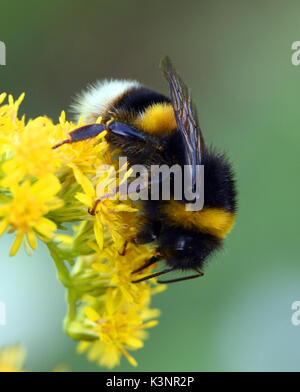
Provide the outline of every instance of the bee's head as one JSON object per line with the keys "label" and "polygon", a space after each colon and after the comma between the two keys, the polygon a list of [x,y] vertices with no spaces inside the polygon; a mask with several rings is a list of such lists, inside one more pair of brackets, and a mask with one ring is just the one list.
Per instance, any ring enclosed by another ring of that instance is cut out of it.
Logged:
{"label": "bee's head", "polygon": [[160,236],[160,250],[166,258],[167,264],[181,270],[199,267],[201,266],[209,254],[220,246],[220,242],[215,238],[209,235],[190,231],[178,227],[176,228],[169,229]]}

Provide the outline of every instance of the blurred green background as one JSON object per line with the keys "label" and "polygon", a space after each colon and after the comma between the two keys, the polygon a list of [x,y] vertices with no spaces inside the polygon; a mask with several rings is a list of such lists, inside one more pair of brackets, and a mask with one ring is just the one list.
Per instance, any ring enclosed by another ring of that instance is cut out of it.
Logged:
{"label": "blurred green background", "polygon": [[[153,305],[163,310],[159,326],[153,329],[143,349],[135,353],[141,371],[300,371],[300,327],[293,326],[291,304],[300,298],[299,221],[300,68],[291,64],[291,43],[300,39],[299,21],[300,1],[232,0],[226,1],[130,0],[14,1],[1,1],[0,22],[0,40],[7,44],[7,66],[0,66],[0,90],[10,92],[16,97],[25,90],[27,96],[21,110],[30,117],[46,114],[57,120],[61,109],[67,109],[74,94],[96,79],[108,77],[137,79],[156,90],[167,92],[167,86],[158,67],[161,58],[168,54],[193,92],[194,99],[197,104],[200,124],[207,142],[229,152],[237,174],[239,197],[239,211],[235,227],[225,244],[225,249],[212,260],[203,279],[168,286],[167,291],[155,297]],[[21,341],[28,349],[26,368],[37,371],[50,370],[56,363],[65,363],[74,371],[99,371],[98,367],[75,353],[76,344],[62,332],[62,320],[65,313],[64,288],[57,282],[54,268],[47,250],[41,245],[31,258],[22,251],[12,260],[8,254],[13,238],[7,236],[0,238],[0,301],[7,304],[7,326],[0,326],[0,346]],[[133,370],[124,358],[119,371]]]}

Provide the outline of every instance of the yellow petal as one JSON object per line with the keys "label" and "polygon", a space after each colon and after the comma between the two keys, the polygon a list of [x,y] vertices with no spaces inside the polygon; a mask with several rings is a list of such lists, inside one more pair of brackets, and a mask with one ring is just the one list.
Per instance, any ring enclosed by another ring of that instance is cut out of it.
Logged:
{"label": "yellow petal", "polygon": [[143,342],[141,340],[134,337],[127,337],[126,340],[126,344],[127,344],[133,348],[136,349],[143,347]]}
{"label": "yellow petal", "polygon": [[125,204],[118,204],[114,209],[115,211],[122,212],[135,212],[139,210],[137,208],[133,208]]}
{"label": "yellow petal", "polygon": [[96,263],[92,264],[92,266],[97,272],[105,274],[110,273],[112,268],[109,266],[105,264],[99,263]]}
{"label": "yellow petal", "polygon": [[55,175],[49,174],[38,181],[32,185],[31,190],[34,194],[38,195],[40,199],[46,199],[46,201],[50,197],[58,193],[61,188],[61,185],[59,181]]}
{"label": "yellow petal", "polygon": [[90,345],[91,343],[92,342],[84,341],[80,341],[76,348],[76,352],[80,354],[86,351]]}
{"label": "yellow petal", "polygon": [[89,197],[94,198],[95,196],[95,190],[93,185],[89,179],[76,167],[72,165],[71,164],[75,178],[78,183],[82,187],[84,191]]}
{"label": "yellow petal", "polygon": [[94,321],[92,322],[96,322],[100,319],[100,315],[92,308],[87,306],[84,310],[85,310],[85,313],[89,320]]}
{"label": "yellow petal", "polygon": [[9,224],[8,220],[6,220],[4,219],[0,224],[0,236],[5,232]]}
{"label": "yellow petal", "polygon": [[65,124],[66,116],[64,109],[61,113],[60,117],[59,118],[59,122],[62,126],[63,125]]}
{"label": "yellow petal", "polygon": [[123,354],[127,359],[132,366],[136,367],[138,365],[137,362],[125,349],[121,348],[121,350]]}
{"label": "yellow petal", "polygon": [[32,249],[36,250],[37,248],[37,244],[36,237],[33,231],[31,230],[29,230],[26,234],[28,242]]}
{"label": "yellow petal", "polygon": [[98,362],[100,366],[105,366],[111,369],[120,364],[120,352],[117,347],[113,346],[109,343],[109,347],[108,345],[106,345],[105,350],[100,357]]}
{"label": "yellow petal", "polygon": [[29,244],[27,239],[25,237],[24,239],[24,246],[25,252],[26,252],[28,256],[32,256],[32,249]]}
{"label": "yellow petal", "polygon": [[101,251],[103,248],[104,238],[103,225],[102,223],[99,215],[96,215],[96,217],[94,223],[94,231],[97,243]]}
{"label": "yellow petal", "polygon": [[146,323],[145,322],[142,326],[142,328],[152,328],[156,326],[157,324],[158,326],[158,322],[157,320],[154,320],[150,321]]}
{"label": "yellow petal", "polygon": [[2,104],[2,103],[5,99],[7,95],[6,93],[2,93],[1,95],[0,93],[0,104]]}
{"label": "yellow petal", "polygon": [[49,211],[58,209],[64,206],[64,201],[58,198],[58,197],[54,197],[47,203],[47,207]]}
{"label": "yellow petal", "polygon": [[77,192],[75,196],[75,198],[81,202],[82,203],[89,207],[91,207],[93,203],[93,199],[87,195],[80,192]]}
{"label": "yellow petal", "polygon": [[39,233],[49,238],[51,238],[53,234],[53,233],[56,229],[56,227],[57,227],[55,223],[48,219],[43,217],[39,221],[34,227]]}
{"label": "yellow petal", "polygon": [[19,97],[16,102],[16,103],[18,107],[22,102],[25,96],[25,95],[24,91]]}
{"label": "yellow petal", "polygon": [[118,310],[120,305],[122,301],[122,297],[119,290],[108,289],[106,295],[106,309],[109,314],[113,314],[114,313]]}
{"label": "yellow petal", "polygon": [[14,256],[17,252],[19,249],[21,245],[23,240],[24,234],[22,231],[19,231],[17,234],[13,244],[10,251],[10,256]]}

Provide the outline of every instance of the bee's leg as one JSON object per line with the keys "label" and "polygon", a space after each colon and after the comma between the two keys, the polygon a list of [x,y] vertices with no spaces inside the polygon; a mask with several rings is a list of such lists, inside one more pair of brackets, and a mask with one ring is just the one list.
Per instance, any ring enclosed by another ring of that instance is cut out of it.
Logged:
{"label": "bee's leg", "polygon": [[197,274],[180,278],[174,279],[163,281],[158,280],[157,283],[164,284],[168,283],[172,283],[182,281],[196,278],[204,276],[204,273],[200,271],[196,270]]}
{"label": "bee's leg", "polygon": [[125,256],[126,251],[128,243],[128,242],[129,241],[125,240],[122,251],[120,252],[118,252],[120,256]]}
{"label": "bee's leg", "polygon": [[102,201],[110,198],[111,197],[115,197],[119,192],[119,195],[129,195],[138,191],[144,190],[148,188],[148,184],[144,184],[146,185],[140,186],[136,189],[131,191],[131,192],[127,189],[129,188],[124,189],[124,190],[119,187],[114,188],[112,192],[103,195],[94,202],[93,208],[88,212],[92,215],[95,215],[98,204]]}
{"label": "bee's leg", "polygon": [[[185,277],[174,279],[162,281],[158,280],[157,283],[164,284],[177,282],[191,279],[198,278],[204,276],[204,274],[203,272],[196,269],[194,270],[198,273],[197,274]],[[132,283],[137,283],[156,277],[166,274],[175,270],[174,266],[173,268],[166,269],[162,271],[155,273],[152,274],[137,280],[132,281]],[[139,272],[139,270],[135,271],[133,272]]]}
{"label": "bee's leg", "polygon": [[140,272],[146,268],[154,264],[162,259],[162,256],[160,255],[156,255],[152,257],[148,260],[147,262],[140,267],[132,272],[132,274],[134,274]]}
{"label": "bee's leg", "polygon": [[170,268],[159,272],[151,274],[145,277],[135,280],[131,281],[131,283],[138,283],[149,279],[163,275],[168,273],[175,270],[173,269],[175,268]]}
{"label": "bee's leg", "polygon": [[117,187],[112,191],[114,192],[105,194],[96,200],[92,208],[92,209],[89,210],[89,212],[91,215],[95,215],[98,204],[102,201],[110,198],[116,196],[116,195],[119,191],[119,187]]}
{"label": "bee's leg", "polygon": [[106,130],[106,126],[103,124],[92,124],[94,125],[89,125],[81,127],[69,133],[70,138],[66,139],[52,147],[52,149],[55,149],[59,147],[64,144],[69,144],[80,141],[95,137],[102,132]]}

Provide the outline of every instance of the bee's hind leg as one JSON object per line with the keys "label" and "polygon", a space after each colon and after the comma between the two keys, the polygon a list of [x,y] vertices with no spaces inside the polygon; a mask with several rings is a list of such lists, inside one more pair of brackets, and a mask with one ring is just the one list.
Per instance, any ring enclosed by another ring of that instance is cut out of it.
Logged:
{"label": "bee's hind leg", "polygon": [[140,267],[132,272],[132,274],[134,274],[140,272],[146,268],[154,264],[162,259],[162,257],[161,255],[157,255],[152,257],[148,260]]}
{"label": "bee's hind leg", "polygon": [[120,256],[125,256],[128,243],[128,242],[126,239],[125,242],[124,242],[122,251],[120,251],[118,252]]}
{"label": "bee's hind leg", "polygon": [[124,189],[118,186],[110,193],[105,194],[100,197],[95,201],[93,206],[92,209],[88,210],[91,215],[95,215],[98,204],[102,201],[111,198],[115,198],[115,197],[119,192],[119,195],[130,196],[130,194],[136,193],[138,191],[144,190],[148,188],[148,184],[144,184],[146,185],[138,186],[140,187],[136,190],[129,191],[127,186],[125,189]]}

